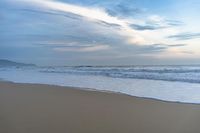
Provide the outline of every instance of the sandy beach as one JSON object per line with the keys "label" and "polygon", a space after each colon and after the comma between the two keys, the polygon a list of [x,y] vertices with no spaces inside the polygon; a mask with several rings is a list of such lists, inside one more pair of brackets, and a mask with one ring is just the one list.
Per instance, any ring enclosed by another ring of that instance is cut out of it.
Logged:
{"label": "sandy beach", "polygon": [[156,100],[133,97],[121,94],[82,90],[68,87],[62,87],[46,85],[20,84],[4,82],[0,82],[0,133],[196,133],[200,132],[200,105],[190,104],[185,104],[165,102]]}

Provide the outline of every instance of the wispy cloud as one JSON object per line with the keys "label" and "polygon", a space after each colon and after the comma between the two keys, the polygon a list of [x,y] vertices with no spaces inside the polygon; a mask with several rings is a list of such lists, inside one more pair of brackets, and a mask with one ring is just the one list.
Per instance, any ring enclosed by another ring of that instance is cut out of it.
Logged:
{"label": "wispy cloud", "polygon": [[25,9],[20,9],[20,11],[29,12],[43,14],[54,15],[58,16],[62,16],[73,19],[81,19],[83,18],[79,15],[72,14],[68,13],[67,14],[65,13],[52,10],[47,10],[35,9],[31,9],[23,8]]}
{"label": "wispy cloud", "polygon": [[106,9],[106,10],[110,15],[115,16],[123,17],[126,16],[124,17],[136,16],[137,14],[141,14],[143,11],[143,9],[134,7],[134,6],[130,4],[129,5],[130,1],[120,1],[120,2],[114,5],[112,3],[112,7],[110,4]]}
{"label": "wispy cloud", "polygon": [[99,21],[95,22],[97,23],[104,26],[108,27],[117,28],[121,28],[121,25],[113,23],[108,23],[104,21]]}
{"label": "wispy cloud", "polygon": [[171,44],[166,46],[170,47],[182,47],[188,45],[186,44]]}
{"label": "wispy cloud", "polygon": [[185,44],[152,44],[148,46],[145,46],[141,47],[141,50],[145,51],[145,53],[149,53],[162,52],[170,48],[177,47],[182,47],[187,45]]}
{"label": "wispy cloud", "polygon": [[125,25],[125,22],[122,20],[118,19],[115,17],[113,17],[106,13],[103,9],[91,8],[88,7],[88,8],[80,6],[70,4],[57,1],[47,0],[28,0],[30,1],[24,0],[15,0],[21,2],[35,6],[37,6],[51,9],[51,10],[64,12],[71,13],[85,17],[92,20],[97,20],[104,21],[108,23],[113,23],[121,25]]}
{"label": "wispy cloud", "polygon": [[164,28],[165,27],[161,27],[158,25],[147,25],[149,24],[145,25],[133,24],[129,25],[134,28],[136,30],[142,30],[140,31],[145,30],[155,30]]}
{"label": "wispy cloud", "polygon": [[170,38],[178,40],[188,40],[193,39],[200,38],[200,33],[182,33],[178,34],[169,36],[167,37]]}
{"label": "wispy cloud", "polygon": [[51,48],[56,51],[63,52],[71,51],[72,52],[91,52],[100,51],[104,50],[104,51],[109,49],[111,48],[110,45],[100,44],[99,44],[95,42],[94,41],[91,45],[88,41],[88,43],[81,42],[76,40],[77,41],[73,41],[67,40],[68,41],[63,41],[59,40],[61,41],[45,41],[37,42],[36,44],[39,46],[50,48]]}
{"label": "wispy cloud", "polygon": [[55,51],[66,52],[70,51],[73,52],[92,52],[104,50],[107,50],[111,47],[108,45],[93,45],[89,46],[83,46],[79,47],[75,46],[60,46],[62,47],[58,46],[55,48],[54,49]]}
{"label": "wispy cloud", "polygon": [[[28,1],[24,0],[15,0],[17,1],[32,5],[33,6],[37,6],[46,8],[50,10],[66,13],[71,13],[84,17],[89,21],[97,22],[107,26],[120,27],[116,32],[118,32],[118,34],[127,38],[127,40],[131,40],[132,44],[137,43],[141,44],[145,43],[145,39],[140,35],[138,34],[136,30],[132,29],[132,27],[128,24],[131,23],[129,19],[124,19],[113,16],[108,13],[105,9],[101,8],[84,7],[70,4],[56,1],[46,0],[32,0]],[[130,41],[126,41],[129,43],[130,43]]]}
{"label": "wispy cloud", "polygon": [[[143,23],[138,23],[135,20],[124,17],[122,18],[115,15],[110,14],[106,9],[98,7],[85,7],[71,4],[57,1],[47,0],[15,0],[29,5],[32,6],[43,8],[43,10],[41,11],[26,9],[28,11],[45,13],[53,15],[60,15],[66,17],[68,17],[74,19],[85,19],[85,21],[90,21],[97,24],[110,28],[114,29],[115,34],[118,34],[119,37],[124,38],[124,40],[123,44],[140,45],[147,45],[151,44],[160,43],[160,42],[153,40],[145,35],[141,32],[139,31],[148,30],[157,30],[182,25],[182,23],[178,21],[172,20],[168,20],[164,18],[157,15],[150,15],[146,21],[145,19]],[[118,4],[114,6],[118,9],[115,10],[123,10],[118,12],[122,13],[134,11],[133,7],[130,7],[130,9],[124,10],[127,9],[120,4]]]}
{"label": "wispy cloud", "polygon": [[183,24],[183,22],[175,20],[168,20],[156,15],[152,15],[154,16],[150,16],[145,22],[144,21],[142,25],[140,21],[140,24],[130,24],[131,27],[136,30],[142,30],[140,31],[147,30],[157,30],[161,29],[174,27],[178,26],[182,26]]}

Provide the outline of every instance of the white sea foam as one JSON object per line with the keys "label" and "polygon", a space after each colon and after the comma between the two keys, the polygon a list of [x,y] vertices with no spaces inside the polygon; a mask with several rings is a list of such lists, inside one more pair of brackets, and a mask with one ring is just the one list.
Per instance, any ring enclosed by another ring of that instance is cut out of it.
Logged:
{"label": "white sea foam", "polygon": [[[30,67],[14,68],[16,67],[8,68],[0,68],[0,78],[5,80],[17,82],[22,83],[37,83],[57,85],[78,87],[87,88],[92,88],[103,91],[111,91],[123,93],[134,96],[152,98],[169,101],[174,101],[190,103],[200,103],[200,95],[199,72],[200,68],[197,66],[189,67],[185,66],[181,66],[175,67],[166,66],[164,67],[126,67],[54,67]],[[133,76],[135,75],[140,75],[141,77]],[[159,75],[159,78],[154,78]],[[145,76],[147,75],[154,75],[152,76]],[[172,78],[174,80],[168,80]],[[191,83],[190,81],[196,81]],[[149,77],[154,77],[152,79]]]}

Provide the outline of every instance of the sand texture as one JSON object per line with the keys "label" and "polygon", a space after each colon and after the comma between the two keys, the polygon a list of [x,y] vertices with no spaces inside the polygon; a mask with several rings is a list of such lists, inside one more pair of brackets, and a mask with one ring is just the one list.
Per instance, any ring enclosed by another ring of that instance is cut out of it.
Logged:
{"label": "sand texture", "polygon": [[200,133],[200,105],[175,103],[165,102],[156,100],[133,97],[121,94],[81,90],[68,87],[62,87],[46,85],[20,84],[1,82],[0,85],[0,133]]}

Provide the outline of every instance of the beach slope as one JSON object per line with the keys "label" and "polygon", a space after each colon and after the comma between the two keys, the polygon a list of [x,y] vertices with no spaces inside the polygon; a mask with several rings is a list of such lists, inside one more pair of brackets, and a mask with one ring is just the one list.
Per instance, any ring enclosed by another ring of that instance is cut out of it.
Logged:
{"label": "beach slope", "polygon": [[67,87],[62,87],[46,85],[20,84],[1,82],[0,85],[0,133],[196,133],[200,132],[200,105],[174,103],[142,98],[133,97],[121,94],[92,91],[88,91]]}

